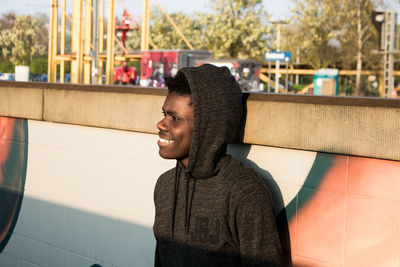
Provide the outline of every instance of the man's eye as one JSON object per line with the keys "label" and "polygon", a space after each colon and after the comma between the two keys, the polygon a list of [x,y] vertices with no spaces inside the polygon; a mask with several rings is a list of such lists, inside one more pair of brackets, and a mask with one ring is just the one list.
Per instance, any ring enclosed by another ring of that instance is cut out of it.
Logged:
{"label": "man's eye", "polygon": [[166,117],[166,112],[164,111],[162,111],[163,116]]}

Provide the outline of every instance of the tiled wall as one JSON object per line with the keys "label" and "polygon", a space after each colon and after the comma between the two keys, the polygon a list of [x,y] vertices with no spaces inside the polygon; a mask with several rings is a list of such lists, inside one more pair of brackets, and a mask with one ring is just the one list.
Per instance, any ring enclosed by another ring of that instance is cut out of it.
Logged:
{"label": "tiled wall", "polygon": [[[174,162],[161,159],[158,154],[155,135],[36,121],[29,120],[27,124],[27,157],[23,199],[13,232],[0,255],[0,266],[41,266],[88,267],[94,264],[99,264],[104,267],[117,266],[152,266],[155,243],[151,229],[154,215],[153,190],[157,177],[166,170],[174,166]],[[242,144],[229,146],[229,152],[254,168],[265,179],[273,193],[277,211],[287,213],[292,259],[297,266],[400,266],[400,162],[268,147]],[[3,174],[5,158],[4,134],[10,126],[3,122],[0,126],[0,166]],[[12,142],[22,144],[26,139]]]}
{"label": "tiled wall", "polygon": [[115,266],[152,266],[154,250],[154,238],[151,230],[154,216],[153,197],[153,190],[156,180],[161,173],[174,166],[174,162],[163,160],[158,156],[157,136],[137,133],[35,121],[28,121],[29,140],[27,170],[24,196],[18,219],[12,236],[0,256],[0,266],[43,266],[88,267],[96,263],[104,267]]}
{"label": "tiled wall", "polygon": [[[241,159],[257,168],[259,173],[270,181],[270,188],[275,189],[277,184],[280,190],[275,190],[275,195],[282,194],[289,223],[292,257],[295,266],[400,266],[400,162],[367,158],[273,148],[253,146],[242,157],[247,155],[247,159]],[[231,150],[233,154],[240,155],[243,150],[243,146],[232,146]]]}

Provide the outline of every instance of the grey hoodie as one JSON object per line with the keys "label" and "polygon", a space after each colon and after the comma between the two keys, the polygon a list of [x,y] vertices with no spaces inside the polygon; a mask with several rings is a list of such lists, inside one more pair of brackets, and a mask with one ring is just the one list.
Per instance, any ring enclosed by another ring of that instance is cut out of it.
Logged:
{"label": "grey hoodie", "polygon": [[269,191],[265,185],[252,169],[248,168],[232,157],[226,154],[227,145],[234,141],[240,122],[242,112],[241,101],[241,92],[237,83],[227,68],[206,64],[199,67],[182,68],[179,72],[184,74],[190,86],[194,111],[194,127],[187,169],[179,160],[176,167],[162,174],[157,181],[154,194],[156,213],[153,230],[157,241],[154,266],[282,266],[282,250],[275,223],[275,219]]}

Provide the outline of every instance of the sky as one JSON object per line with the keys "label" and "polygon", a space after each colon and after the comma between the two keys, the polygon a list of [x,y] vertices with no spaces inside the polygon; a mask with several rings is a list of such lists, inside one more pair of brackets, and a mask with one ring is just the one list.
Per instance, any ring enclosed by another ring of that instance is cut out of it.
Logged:
{"label": "sky", "polygon": [[[51,0],[0,0],[0,14],[5,13],[9,11],[13,11],[18,14],[33,14],[37,12],[50,13]],[[207,6],[210,2],[210,0],[159,0],[162,7],[169,13],[180,11],[188,13],[193,13],[197,11],[207,11]],[[278,19],[284,19],[290,17],[290,10],[294,5],[294,0],[263,0],[263,5],[271,16]],[[142,10],[142,0],[121,0],[133,16],[140,17]],[[118,0],[116,0],[116,15],[118,16],[122,15],[122,6]],[[66,0],[67,4],[67,10],[72,10],[72,4],[73,0]],[[155,0],[149,0],[150,6],[155,5]],[[61,5],[61,0],[58,1]]]}
{"label": "sky", "polygon": [[[6,13],[10,11],[13,11],[18,14],[33,14],[39,12],[50,14],[51,0],[0,0],[0,14]],[[194,13],[197,11],[207,11],[212,0],[158,0],[162,7],[169,13],[181,11],[187,13]],[[293,9],[295,5],[295,0],[263,0],[263,6],[274,19],[279,20],[289,19],[291,16],[291,9]],[[142,9],[142,0],[116,0],[116,16],[121,16],[123,12],[123,7],[120,2],[127,8],[132,15],[138,19],[141,17]],[[394,10],[398,13],[398,21],[400,21],[400,0],[384,0],[387,8]],[[73,0],[66,0],[67,6],[67,12],[71,13]],[[149,0],[150,6],[154,6],[157,0]],[[60,5],[63,0],[58,0]],[[108,0],[105,0],[107,6]]]}

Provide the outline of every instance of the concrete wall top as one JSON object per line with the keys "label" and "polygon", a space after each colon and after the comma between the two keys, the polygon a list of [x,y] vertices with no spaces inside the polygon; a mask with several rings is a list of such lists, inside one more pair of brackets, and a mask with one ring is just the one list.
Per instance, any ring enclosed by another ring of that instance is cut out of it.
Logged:
{"label": "concrete wall top", "polygon": [[[396,160],[400,160],[400,100],[379,98],[339,97],[253,93],[243,95],[246,106],[246,121],[243,127],[241,141],[245,143],[360,156]],[[162,118],[161,107],[167,92],[163,89],[133,87],[43,83],[10,82],[0,81],[0,116],[16,117],[46,121],[151,133],[158,133],[155,124]]]}

